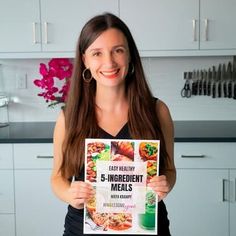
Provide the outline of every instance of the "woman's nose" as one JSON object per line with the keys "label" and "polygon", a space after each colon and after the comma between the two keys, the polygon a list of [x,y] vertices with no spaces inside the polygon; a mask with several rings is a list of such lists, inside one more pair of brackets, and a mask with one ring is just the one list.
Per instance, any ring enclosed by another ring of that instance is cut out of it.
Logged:
{"label": "woman's nose", "polygon": [[115,61],[114,55],[111,53],[107,53],[104,57],[104,64],[108,66],[114,66],[116,64]]}

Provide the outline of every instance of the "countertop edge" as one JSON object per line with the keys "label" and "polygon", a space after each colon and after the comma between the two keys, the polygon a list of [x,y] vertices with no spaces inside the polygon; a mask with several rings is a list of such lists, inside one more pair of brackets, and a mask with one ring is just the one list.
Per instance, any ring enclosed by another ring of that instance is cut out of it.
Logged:
{"label": "countertop edge", "polygon": [[[174,138],[174,142],[178,143],[185,142],[191,143],[192,142],[203,142],[207,143],[214,142],[236,142],[236,138],[217,138],[213,137],[205,138],[206,137],[200,138],[202,137],[194,138],[187,138],[189,137],[180,138],[176,137],[178,138]],[[51,138],[46,138],[41,139],[34,138],[30,139],[0,139],[0,144],[8,144],[27,143],[53,143],[53,139]]]}
{"label": "countertop edge", "polygon": [[174,142],[236,142],[236,136],[235,138],[221,137],[217,138],[219,137],[202,137],[192,138],[194,137],[187,138],[189,137],[180,138],[176,137],[175,139],[174,137]]}
{"label": "countertop edge", "polygon": [[51,138],[43,138],[41,139],[35,138],[21,139],[23,138],[18,139],[14,139],[15,138],[11,139],[0,139],[0,144],[3,143],[9,144],[11,143],[15,144],[14,143],[18,144],[16,143],[53,143],[53,139]]}
{"label": "countertop edge", "polygon": [[[175,135],[174,140],[176,143],[181,142],[236,142],[236,121],[174,121]],[[53,143],[53,135],[55,124],[55,122],[12,122],[6,127],[0,129],[0,143]]]}

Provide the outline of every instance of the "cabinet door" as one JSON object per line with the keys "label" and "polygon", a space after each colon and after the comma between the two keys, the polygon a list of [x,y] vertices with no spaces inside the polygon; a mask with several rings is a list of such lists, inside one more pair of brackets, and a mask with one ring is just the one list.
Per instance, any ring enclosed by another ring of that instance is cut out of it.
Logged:
{"label": "cabinet door", "polygon": [[24,236],[61,235],[63,234],[64,220],[66,213],[66,204],[58,200],[53,194],[51,190],[50,183],[50,178],[51,170],[35,170],[15,170],[15,184],[16,206],[16,228],[17,236]]}
{"label": "cabinet door", "polygon": [[0,235],[3,236],[15,236],[15,226],[14,215],[12,214],[5,214],[1,215],[0,213]]}
{"label": "cabinet door", "polygon": [[13,169],[13,156],[12,145],[10,144],[0,144],[0,169]]}
{"label": "cabinet door", "polygon": [[229,219],[228,209],[229,203],[223,195],[227,193],[223,191],[223,181],[228,179],[228,170],[192,169],[177,169],[177,180],[176,185],[166,200],[167,207],[169,215],[172,236],[181,236],[185,235],[198,236],[207,236],[212,235],[216,236],[229,235],[228,223]]}
{"label": "cabinet door", "polygon": [[[232,199],[230,205],[230,236],[235,236],[236,234],[236,226],[235,222],[236,216],[236,169],[232,170],[230,170],[231,189],[231,197]],[[235,158],[235,157],[236,156],[232,157]]]}
{"label": "cabinet door", "polygon": [[7,0],[9,1],[0,0],[0,27],[1,31],[0,36],[0,52],[33,52],[41,50],[40,41],[40,27],[39,4],[39,0],[20,0],[22,1],[14,0]]}
{"label": "cabinet door", "polygon": [[13,176],[13,170],[0,170],[0,214],[14,214],[14,192],[13,185],[14,187]]}
{"label": "cabinet door", "polygon": [[14,177],[13,170],[13,156],[12,145],[10,144],[0,144],[0,235],[9,236],[15,236],[15,217],[14,212],[15,214],[14,201],[14,180],[13,175]]}
{"label": "cabinet door", "polygon": [[[144,0],[120,0],[120,15],[130,29],[139,50],[143,51],[156,50],[171,50],[194,49],[198,49],[197,35],[198,29],[197,25],[199,16],[199,0],[177,0],[173,1],[157,0],[149,0],[148,2]],[[195,33],[194,31],[193,20],[196,20]],[[194,34],[195,34],[195,40],[194,41]]]}
{"label": "cabinet door", "polygon": [[[236,18],[236,0],[218,0],[217,2],[214,0],[202,0],[200,5],[201,31],[201,36],[200,49],[236,49],[236,30],[235,26]],[[208,30],[205,25],[206,24],[205,20],[208,20]],[[205,38],[207,33],[207,39]]]}
{"label": "cabinet door", "polygon": [[112,12],[118,15],[118,0],[100,0],[99,3],[95,0],[72,0],[68,1],[60,0],[41,0],[42,29],[42,33],[43,37],[42,44],[43,51],[59,51],[57,52],[66,51],[74,51],[76,47],[76,43],[80,32],[82,28],[86,21],[96,14],[100,14],[106,11]]}

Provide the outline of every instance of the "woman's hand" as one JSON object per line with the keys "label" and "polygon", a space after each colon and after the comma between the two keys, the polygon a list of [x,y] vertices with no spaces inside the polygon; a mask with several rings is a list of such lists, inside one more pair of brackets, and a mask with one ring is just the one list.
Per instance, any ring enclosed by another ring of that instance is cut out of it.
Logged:
{"label": "woman's hand", "polygon": [[171,189],[169,184],[165,175],[159,175],[161,176],[156,176],[151,179],[149,184],[147,185],[150,187],[155,191],[158,196],[158,201],[160,201],[164,199],[167,195]]}
{"label": "woman's hand", "polygon": [[70,202],[69,204],[75,208],[80,209],[84,207],[84,203],[86,203],[86,201],[94,196],[95,192],[91,184],[81,181],[76,181],[72,182],[68,191],[70,196]]}

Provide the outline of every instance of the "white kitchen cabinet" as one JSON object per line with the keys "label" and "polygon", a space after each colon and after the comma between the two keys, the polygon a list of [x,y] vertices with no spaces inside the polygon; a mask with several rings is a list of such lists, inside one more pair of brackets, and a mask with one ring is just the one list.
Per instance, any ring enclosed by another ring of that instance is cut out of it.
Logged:
{"label": "white kitchen cabinet", "polygon": [[231,195],[230,208],[230,236],[235,236],[236,234],[236,226],[235,222],[236,216],[236,169],[232,169],[234,170],[230,170],[230,177],[231,189],[230,187],[231,192],[230,197]]}
{"label": "white kitchen cabinet", "polygon": [[69,1],[57,0],[0,0],[0,26],[1,30],[0,39],[0,58],[29,58],[74,57],[74,53],[78,37],[82,27],[87,20],[94,15],[108,11],[120,16],[130,28],[142,56],[161,56],[234,55],[236,54],[236,28],[234,28],[236,4],[235,0],[221,0],[217,1],[211,0],[177,0],[173,1],[155,0],[149,0],[148,2],[144,0],[100,0],[98,5],[96,0],[73,0]]}
{"label": "white kitchen cabinet", "polygon": [[12,145],[10,144],[0,144],[0,170],[4,169],[4,170],[8,169],[12,170],[13,168],[13,156]]}
{"label": "white kitchen cabinet", "polygon": [[212,235],[216,236],[229,235],[228,222],[229,222],[228,209],[228,202],[223,201],[223,179],[228,179],[228,172],[227,170],[183,169],[177,169],[177,181],[176,185],[166,200],[169,216],[172,236],[180,236],[185,235],[198,236],[200,235],[205,236]]}
{"label": "white kitchen cabinet", "polygon": [[57,52],[66,51],[75,51],[76,45],[77,40],[80,32],[83,26],[91,17],[104,12],[108,11],[118,15],[118,0],[100,0],[98,5],[97,0],[72,0],[68,1],[60,0],[41,0],[41,6],[42,28],[42,51],[52,51]]}
{"label": "white kitchen cabinet", "polygon": [[175,143],[175,160],[177,171],[177,181],[175,187],[166,199],[167,208],[169,213],[170,225],[171,231],[173,236],[191,235],[192,236],[198,235],[207,236],[212,235],[216,236],[229,235],[235,235],[234,223],[235,219],[236,210],[235,206],[232,202],[230,193],[235,190],[230,180],[230,172],[232,180],[235,173],[231,170],[236,167],[236,147],[235,143]]}
{"label": "white kitchen cabinet", "polygon": [[236,0],[218,0],[217,2],[213,0],[201,0],[200,9],[200,27],[201,31],[200,38],[200,49],[211,49],[209,50],[218,49],[236,49],[236,30],[235,26],[236,18]]}
{"label": "white kitchen cabinet", "polygon": [[[234,26],[236,18],[235,12],[236,10],[236,2],[233,0],[221,0],[217,1],[211,0],[177,0],[173,1],[157,0],[151,0],[147,2],[144,0],[120,0],[120,16],[127,24],[130,28],[141,54],[145,56],[154,56],[165,55],[169,56],[182,55],[232,55],[236,53],[236,30]],[[134,5],[136,9],[133,11]]]}
{"label": "white kitchen cabinet", "polygon": [[13,170],[0,170],[0,210],[0,214],[14,214],[14,189],[13,174]]}
{"label": "white kitchen cabinet", "polygon": [[10,214],[0,214],[0,235],[3,236],[15,236],[15,219],[14,215]]}
{"label": "white kitchen cabinet", "polygon": [[9,236],[14,236],[15,234],[15,218],[14,197],[14,191],[13,164],[13,160],[12,145],[10,144],[0,144],[0,235]]}
{"label": "white kitchen cabinet", "polygon": [[50,184],[50,179],[52,163],[52,144],[14,144],[15,172],[15,187],[16,221],[16,228],[17,236],[39,236],[46,235],[55,236],[63,234],[64,220],[66,213],[66,204],[58,200],[52,192]]}
{"label": "white kitchen cabinet", "polygon": [[22,52],[39,52],[41,49],[40,40],[40,21],[39,0],[20,0],[22,1],[14,0],[10,0],[6,1],[4,0],[0,0],[0,27],[1,31],[0,36],[0,53],[9,52],[13,52],[17,53]]}
{"label": "white kitchen cabinet", "polygon": [[196,21],[195,32],[193,26],[193,20],[198,20],[199,14],[199,0],[177,0],[173,1],[157,0],[149,0],[148,2],[144,0],[120,0],[120,17],[123,19],[130,29],[137,44],[138,49],[141,51],[170,50],[189,50],[198,49],[198,42],[195,40],[198,28]]}
{"label": "white kitchen cabinet", "polygon": [[[85,22],[94,15],[108,11],[118,15],[118,0],[100,0],[98,5],[96,0],[72,0],[68,1],[58,0],[20,0],[8,0],[10,1],[0,0],[0,26],[1,30],[0,43],[0,53],[4,53],[51,52],[74,52],[76,47],[76,43],[80,32]],[[31,54],[27,55],[30,57]]]}

